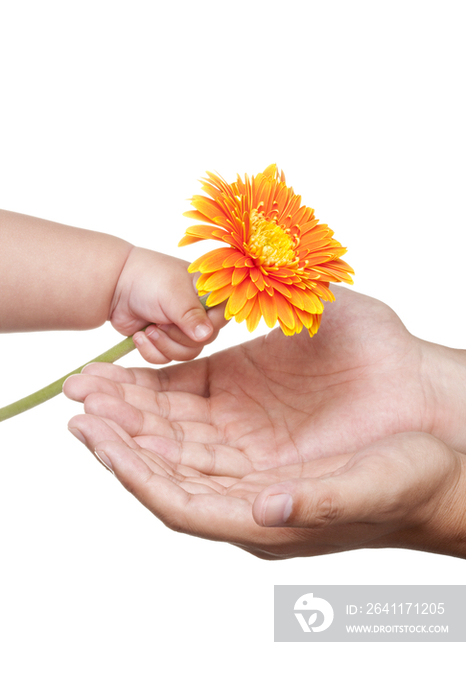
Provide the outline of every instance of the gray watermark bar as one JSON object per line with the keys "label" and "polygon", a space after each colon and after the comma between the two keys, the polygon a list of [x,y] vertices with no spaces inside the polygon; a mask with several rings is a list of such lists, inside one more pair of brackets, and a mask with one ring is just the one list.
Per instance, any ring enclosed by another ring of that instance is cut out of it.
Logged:
{"label": "gray watermark bar", "polygon": [[274,642],[466,642],[466,586],[454,585],[311,585],[275,585],[274,590]]}

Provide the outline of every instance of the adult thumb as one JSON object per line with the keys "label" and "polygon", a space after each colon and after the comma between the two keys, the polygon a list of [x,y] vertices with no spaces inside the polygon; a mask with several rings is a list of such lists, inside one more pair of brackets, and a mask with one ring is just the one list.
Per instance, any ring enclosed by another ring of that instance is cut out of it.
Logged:
{"label": "adult thumb", "polygon": [[345,524],[365,519],[371,520],[379,508],[383,510],[385,504],[380,502],[380,496],[372,483],[362,483],[356,476],[346,475],[323,478],[312,478],[291,480],[270,486],[260,493],[254,501],[252,512],[257,524],[270,527],[283,527],[324,528],[331,525]]}
{"label": "adult thumb", "polygon": [[437,494],[442,492],[450,477],[456,482],[459,464],[457,454],[436,438],[428,434],[412,432],[390,436],[368,446],[352,456],[346,464],[341,465],[332,473],[316,478],[294,479],[270,485],[257,496],[253,504],[253,518],[259,525],[268,526],[319,528],[334,525],[346,525],[351,523],[380,524],[417,522],[417,518],[422,517],[424,507],[431,508]]}

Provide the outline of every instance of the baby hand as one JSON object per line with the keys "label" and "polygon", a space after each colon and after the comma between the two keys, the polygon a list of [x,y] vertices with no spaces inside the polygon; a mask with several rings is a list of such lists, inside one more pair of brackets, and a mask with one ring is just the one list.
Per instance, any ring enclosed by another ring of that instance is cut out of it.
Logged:
{"label": "baby hand", "polygon": [[109,319],[116,330],[125,335],[134,335],[133,340],[142,357],[150,363],[164,364],[174,360],[184,361],[195,358],[202,350],[205,344],[214,340],[220,330],[227,322],[224,317],[224,305],[213,308],[206,312],[199,300],[195,287],[195,277],[187,272],[188,262],[150,250],[134,247],[131,251],[122,270],[112,300]]}

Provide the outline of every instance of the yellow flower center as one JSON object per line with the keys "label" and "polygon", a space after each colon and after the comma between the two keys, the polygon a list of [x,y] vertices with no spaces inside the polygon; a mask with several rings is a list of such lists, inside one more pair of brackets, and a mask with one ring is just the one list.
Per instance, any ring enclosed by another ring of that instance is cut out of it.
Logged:
{"label": "yellow flower center", "polygon": [[260,263],[267,266],[284,266],[289,264],[295,259],[294,242],[288,231],[284,230],[273,221],[267,221],[263,214],[257,212],[257,210],[252,210],[250,217],[250,233],[248,245],[249,252],[255,257],[259,259]]}

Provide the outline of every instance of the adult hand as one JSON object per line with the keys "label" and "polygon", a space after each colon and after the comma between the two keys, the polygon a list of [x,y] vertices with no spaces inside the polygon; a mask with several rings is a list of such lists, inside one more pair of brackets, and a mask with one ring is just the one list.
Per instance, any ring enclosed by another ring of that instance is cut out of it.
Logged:
{"label": "adult hand", "polygon": [[[348,463],[348,455],[387,435],[408,431],[428,431],[460,450],[466,442],[462,427],[465,406],[457,383],[465,353],[422,342],[409,334],[395,314],[384,303],[338,288],[336,302],[326,308],[320,332],[311,340],[306,334],[286,338],[280,331],[195,362],[159,370],[128,370],[112,365],[90,365],[82,375],[67,379],[64,391],[71,398],[85,401],[86,416],[74,417],[69,426],[82,432],[90,449],[104,450],[120,479],[142,502],[176,529],[188,529],[179,523],[180,512],[172,504],[172,484],[189,477],[203,489],[222,489],[259,480],[260,491],[268,484],[300,476],[305,465],[312,477],[318,459],[333,457],[326,470],[331,471]],[[166,493],[167,510],[153,502],[149,485],[146,497],[135,481],[140,470],[147,467],[149,459],[150,469],[141,477],[151,483],[154,465],[168,475],[165,488],[158,484],[159,499]],[[227,540],[228,524],[225,530],[212,528],[205,536]],[[225,498],[216,501],[219,511],[229,511]],[[203,528],[193,519],[192,534],[202,534]],[[235,499],[243,509],[247,501]],[[294,509],[287,523],[293,525]]]}

